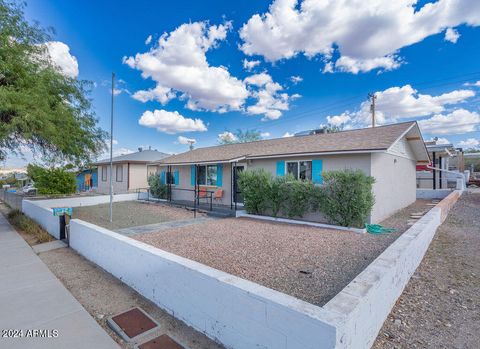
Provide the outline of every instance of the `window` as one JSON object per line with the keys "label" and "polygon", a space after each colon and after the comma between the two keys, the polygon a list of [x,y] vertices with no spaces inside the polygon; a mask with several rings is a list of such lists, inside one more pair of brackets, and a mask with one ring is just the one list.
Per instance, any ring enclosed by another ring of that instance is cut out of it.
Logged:
{"label": "window", "polygon": [[295,179],[306,180],[311,181],[312,179],[312,161],[291,161],[293,162],[289,162],[285,163],[287,164],[286,168],[287,174],[289,174],[293,175]]}
{"label": "window", "polygon": [[107,181],[107,170],[106,166],[102,166],[101,169],[102,182],[103,181]]}
{"label": "window", "polygon": [[206,166],[198,166],[198,184],[201,185],[216,186],[217,184],[217,165],[208,165]]}
{"label": "window", "polygon": [[116,168],[116,181],[118,182],[122,182],[123,180],[123,165],[117,165]]}

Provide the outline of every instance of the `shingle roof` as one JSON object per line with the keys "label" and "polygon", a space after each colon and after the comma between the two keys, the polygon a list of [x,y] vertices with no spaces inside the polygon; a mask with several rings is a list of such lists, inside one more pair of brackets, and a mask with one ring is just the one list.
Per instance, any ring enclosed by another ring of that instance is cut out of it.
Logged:
{"label": "shingle roof", "polygon": [[247,158],[302,154],[338,152],[373,151],[386,150],[409,129],[417,123],[414,122],[407,122],[397,124],[331,133],[281,138],[243,143],[222,145],[195,149],[181,154],[173,155],[158,162],[161,164],[181,164],[209,162],[225,162],[245,157]]}
{"label": "shingle roof", "polygon": [[[169,156],[169,154],[164,153],[154,150],[147,149],[137,152],[127,154],[118,156],[112,158],[112,162],[115,163],[127,162],[136,163],[146,163],[160,160]],[[101,160],[95,163],[97,165],[110,163],[110,158]]]}

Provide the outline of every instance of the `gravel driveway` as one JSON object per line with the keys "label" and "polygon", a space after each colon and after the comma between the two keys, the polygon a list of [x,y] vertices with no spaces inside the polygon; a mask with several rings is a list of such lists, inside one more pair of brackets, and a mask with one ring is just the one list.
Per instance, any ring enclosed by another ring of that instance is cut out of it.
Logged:
{"label": "gravel driveway", "polygon": [[342,289],[369,264],[407,228],[406,223],[410,213],[428,209],[424,202],[419,201],[384,222],[386,226],[400,228],[399,233],[378,235],[364,234],[312,227],[255,220],[244,218],[234,218],[218,220],[175,229],[135,236],[136,239],[160,248],[263,285],[317,305],[323,305]]}
{"label": "gravel driveway", "polygon": [[92,206],[73,207],[73,218],[77,218],[100,226],[109,229],[113,230],[164,222],[189,219],[193,218],[192,212],[182,208],[173,207],[163,204],[153,204],[134,201],[127,201],[123,202],[117,202],[113,204],[113,222],[109,222],[109,204],[103,204]]}
{"label": "gravel driveway", "polygon": [[446,220],[438,230],[422,262],[403,292],[381,330],[373,347],[374,349],[395,348],[416,348],[475,349],[480,347],[480,197],[480,193],[474,194],[465,192],[450,212]]}

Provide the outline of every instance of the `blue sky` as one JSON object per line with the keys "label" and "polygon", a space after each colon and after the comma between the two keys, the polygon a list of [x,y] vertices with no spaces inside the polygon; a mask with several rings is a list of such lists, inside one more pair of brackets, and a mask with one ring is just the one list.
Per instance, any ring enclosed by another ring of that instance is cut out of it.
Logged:
{"label": "blue sky", "polygon": [[[55,40],[66,44],[78,65],[78,78],[94,81],[96,85],[91,97],[101,127],[108,130],[110,113],[110,78],[112,70],[122,82],[116,85],[120,93],[115,96],[115,151],[119,153],[134,150],[140,146],[149,146],[165,152],[176,153],[186,151],[189,145],[179,144],[179,137],[195,139],[197,147],[217,144],[218,134],[239,129],[258,129],[267,138],[280,137],[324,124],[342,124],[344,128],[368,127],[368,92],[377,92],[379,124],[419,119],[426,140],[435,136],[465,147],[479,147],[480,39],[480,6],[478,1],[464,0],[448,7],[443,0],[435,1],[429,9],[424,0],[411,7],[408,1],[386,2],[375,8],[374,1],[364,1],[361,9],[350,0],[320,2],[310,0],[297,4],[293,1],[195,1],[155,2],[139,0],[135,2],[107,1],[93,2],[83,1],[27,0],[26,17],[56,29]],[[22,165],[22,160],[11,158],[5,165]],[[72,63],[64,53],[59,65]],[[244,59],[255,65],[250,71],[244,67]],[[377,15],[368,11],[376,8]]]}

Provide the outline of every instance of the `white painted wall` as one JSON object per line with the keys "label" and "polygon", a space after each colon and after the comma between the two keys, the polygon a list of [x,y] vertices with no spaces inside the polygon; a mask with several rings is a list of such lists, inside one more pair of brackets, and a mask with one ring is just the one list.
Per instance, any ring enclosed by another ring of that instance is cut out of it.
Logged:
{"label": "white painted wall", "polygon": [[388,217],[397,211],[413,203],[416,199],[416,161],[407,158],[386,153],[372,153],[371,158],[371,176],[375,177],[375,182],[373,186],[373,192],[375,196],[375,204],[372,211],[370,219],[371,223],[377,223]]}
{"label": "white painted wall", "polygon": [[[110,195],[105,195],[101,196],[86,196],[45,200],[23,200],[22,205],[22,212],[36,222],[51,235],[58,239],[60,234],[59,217],[53,216],[53,212],[52,207],[68,207],[91,206],[106,203],[108,203],[110,199]],[[129,194],[120,194],[113,197],[114,202],[137,200],[138,194],[135,193]]]}
{"label": "white painted wall", "polygon": [[168,312],[199,331],[230,348],[241,349],[261,348],[272,349],[331,349],[335,347],[336,337],[335,326],[330,324],[340,321],[337,314],[254,283],[161,250],[148,245],[83,221],[74,219],[70,224],[70,246],[86,258],[112,274]]}

